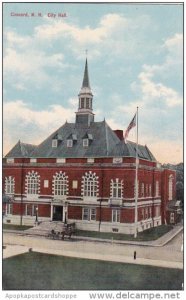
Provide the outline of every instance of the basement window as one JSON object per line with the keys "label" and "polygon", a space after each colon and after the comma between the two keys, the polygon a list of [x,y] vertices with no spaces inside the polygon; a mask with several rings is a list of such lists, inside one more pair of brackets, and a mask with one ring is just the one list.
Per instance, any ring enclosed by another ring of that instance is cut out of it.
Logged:
{"label": "basement window", "polygon": [[112,228],[112,232],[116,232],[117,233],[119,231],[118,228]]}

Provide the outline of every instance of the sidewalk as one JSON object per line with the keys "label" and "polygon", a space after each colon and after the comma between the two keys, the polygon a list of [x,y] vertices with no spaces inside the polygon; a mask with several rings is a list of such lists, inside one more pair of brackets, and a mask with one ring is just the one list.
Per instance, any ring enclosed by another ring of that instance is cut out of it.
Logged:
{"label": "sidewalk", "polygon": [[[109,261],[132,264],[147,265],[170,268],[183,269],[183,252],[178,248],[174,248],[171,243],[170,247],[164,246],[183,230],[183,225],[176,225],[173,229],[155,241],[142,242],[134,241],[126,241],[94,238],[79,236],[73,236],[71,240],[66,239],[63,241],[46,238],[46,232],[37,232],[36,227],[32,232],[28,231],[4,230],[3,243],[6,247],[3,251],[3,259],[30,251],[30,249],[35,252],[79,258],[100,260],[105,261]],[[138,253],[135,261],[133,255],[135,250]],[[177,243],[177,239],[176,241],[172,243]]]}
{"label": "sidewalk", "polygon": [[100,242],[105,242],[117,244],[135,245],[142,246],[161,247],[165,245],[170,241],[179,233],[183,230],[183,225],[176,225],[173,229],[158,239],[157,240],[149,241],[128,241],[116,240],[104,239],[87,237],[79,236],[75,236],[72,238],[79,240],[95,241]]}
{"label": "sidewalk", "polygon": [[[175,225],[175,227],[167,233],[158,239],[157,240],[149,241],[127,241],[106,239],[89,237],[79,236],[72,235],[73,240],[98,242],[111,243],[118,244],[135,245],[142,246],[161,247],[165,245],[170,241],[179,233],[183,230],[183,226],[182,224],[180,225]],[[39,230],[37,231],[37,227],[32,228],[24,231],[10,230],[3,230],[3,232],[8,232],[17,234],[21,235],[34,236],[41,236],[45,237],[48,232]]]}
{"label": "sidewalk", "polygon": [[183,225],[181,224],[177,225],[175,225],[174,228],[164,235],[155,241],[154,242],[154,246],[160,246],[160,247],[165,245],[170,241],[179,233],[183,230]]}
{"label": "sidewalk", "polygon": [[36,248],[37,249],[33,249],[33,251],[38,252],[42,252],[42,253],[65,256],[86,259],[92,259],[104,261],[109,261],[116,262],[133,264],[146,265],[169,268],[183,269],[183,262],[173,262],[175,261],[168,262],[170,261],[157,260],[141,258],[136,258],[138,259],[134,260],[133,257],[117,255],[106,255],[95,253],[82,253],[78,252],[76,253],[72,251],[56,250],[55,250]]}
{"label": "sidewalk", "polygon": [[[24,235],[17,235],[10,233],[6,233],[4,237],[4,245],[6,245],[6,249],[3,249],[3,257],[4,259],[9,257],[28,252],[32,249],[32,251],[42,253],[71,257],[89,259],[93,259],[105,261],[110,261],[124,263],[144,265],[149,265],[153,266],[170,268],[183,269],[183,254],[180,252],[176,252],[168,251],[162,247],[154,248],[156,247],[146,247],[129,245],[113,244],[108,245],[108,243],[98,243],[94,241],[79,241],[75,242],[75,240],[68,241],[52,240],[37,236],[33,237]],[[133,258],[134,251],[136,251],[137,255],[136,259]]]}
{"label": "sidewalk", "polygon": [[19,245],[6,245],[5,247],[7,248],[3,248],[3,259],[7,258],[21,254],[29,252],[28,251],[28,247]]}

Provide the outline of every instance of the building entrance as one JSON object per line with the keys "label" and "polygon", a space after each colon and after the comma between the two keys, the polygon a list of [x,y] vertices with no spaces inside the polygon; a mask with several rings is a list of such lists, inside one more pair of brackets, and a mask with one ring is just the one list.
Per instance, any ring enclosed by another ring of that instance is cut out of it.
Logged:
{"label": "building entrance", "polygon": [[53,219],[51,220],[56,221],[63,221],[63,206],[53,206]]}

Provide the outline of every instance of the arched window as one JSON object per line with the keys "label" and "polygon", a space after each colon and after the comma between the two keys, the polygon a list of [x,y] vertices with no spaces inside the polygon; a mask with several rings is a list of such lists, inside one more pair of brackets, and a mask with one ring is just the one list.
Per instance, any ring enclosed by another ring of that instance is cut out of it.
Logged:
{"label": "arched window", "polygon": [[15,178],[11,176],[7,177],[5,177],[5,194],[14,194],[15,190]]}
{"label": "arched window", "polygon": [[90,170],[88,174],[86,171],[85,176],[82,177],[82,192],[83,196],[93,197],[97,197],[98,193],[98,176],[96,176],[96,173],[92,173]]}
{"label": "arched window", "polygon": [[68,176],[66,176],[65,172],[60,171],[59,173],[57,172],[56,171],[56,175],[53,176],[53,192],[54,196],[66,196],[68,193]]}
{"label": "arched window", "polygon": [[123,196],[123,183],[122,179],[120,182],[118,178],[114,179],[116,180],[111,179],[110,190],[110,196],[113,198],[122,198]]}
{"label": "arched window", "polygon": [[173,200],[173,176],[171,175],[169,176],[168,189],[168,200]]}
{"label": "arched window", "polygon": [[28,174],[26,176],[26,193],[30,195],[38,195],[40,192],[40,175],[38,175],[38,172],[32,171],[33,172],[28,172]]}

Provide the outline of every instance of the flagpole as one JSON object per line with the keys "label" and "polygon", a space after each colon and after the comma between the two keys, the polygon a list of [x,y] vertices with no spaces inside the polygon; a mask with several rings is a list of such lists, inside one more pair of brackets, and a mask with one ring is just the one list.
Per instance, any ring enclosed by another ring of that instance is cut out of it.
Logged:
{"label": "flagpole", "polygon": [[136,162],[135,179],[135,227],[134,238],[138,237],[137,236],[137,231],[138,215],[138,166],[139,162],[138,155],[138,108],[137,106],[136,119]]}

